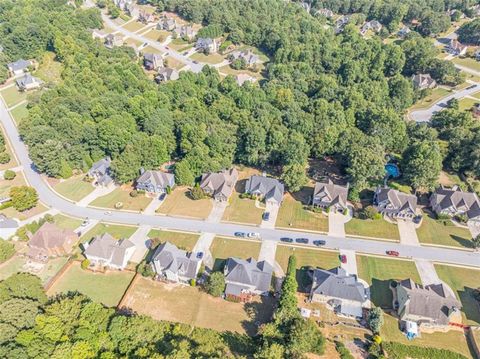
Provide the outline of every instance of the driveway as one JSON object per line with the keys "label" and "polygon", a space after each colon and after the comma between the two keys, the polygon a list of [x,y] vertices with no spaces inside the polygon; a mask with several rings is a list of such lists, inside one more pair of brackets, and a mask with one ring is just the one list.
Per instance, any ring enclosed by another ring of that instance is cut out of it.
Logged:
{"label": "driveway", "polygon": [[468,227],[472,238],[476,238],[479,234],[480,236],[480,223],[475,224],[471,221],[468,222]]}
{"label": "driveway", "polygon": [[163,200],[160,200],[160,196],[159,195],[155,195],[155,196],[152,200],[144,210],[143,213],[150,215],[155,215],[156,212],[155,212],[161,205],[164,201],[166,197],[166,195]]}
{"label": "driveway", "polygon": [[437,274],[437,273],[433,264],[431,261],[422,260],[420,259],[416,259],[415,262],[416,267],[420,277],[421,281],[424,286],[432,284],[437,284],[441,283],[441,281]]}
{"label": "driveway", "polygon": [[268,221],[262,219],[262,221],[260,225],[261,228],[267,228],[274,229],[280,207],[280,206],[275,204],[267,203],[266,205],[265,212],[269,212],[270,213]]}
{"label": "driveway", "polygon": [[328,232],[329,236],[345,238],[346,237],[345,228],[345,223],[349,221],[351,218],[350,214],[344,215],[344,214],[331,211],[328,215],[328,224],[329,222]]}
{"label": "driveway", "polygon": [[116,189],[116,187],[113,183],[106,187],[100,186],[95,187],[94,191],[93,191],[89,194],[76,203],[78,206],[83,207],[87,207],[89,203],[90,203],[99,197],[105,196],[106,195],[110,193]]}
{"label": "driveway", "polygon": [[207,222],[212,223],[219,223],[221,220],[225,211],[229,204],[227,201],[223,202],[213,200],[213,207],[209,215],[206,220]]}
{"label": "driveway", "polygon": [[414,223],[410,221],[406,221],[398,219],[397,222],[398,229],[400,236],[400,243],[408,245],[416,246],[420,246]]}
{"label": "driveway", "polygon": [[[97,220],[89,220],[87,225],[85,226],[81,226],[81,225],[74,230],[74,232],[81,236],[88,232],[89,231],[99,223],[99,221]],[[89,241],[89,238],[88,239]]]}
{"label": "driveway", "polygon": [[358,276],[358,271],[356,257],[356,252],[352,250],[344,250],[340,249],[340,255],[345,255],[347,260],[346,263],[341,263],[341,267],[349,274],[353,274]]}
{"label": "driveway", "polygon": [[194,254],[195,253],[202,252],[204,253],[203,259],[203,263],[208,267],[213,270],[214,263],[214,259],[209,249],[212,243],[215,236],[215,233],[202,233],[196,243],[193,249]]}
{"label": "driveway", "polygon": [[132,235],[129,240],[135,245],[136,249],[130,261],[134,263],[140,263],[143,259],[148,251],[147,243],[148,239],[148,234],[152,228],[151,226],[147,225],[141,225]]}
{"label": "driveway", "polygon": [[258,257],[258,261],[264,261],[268,262],[273,268],[275,264],[275,257],[277,245],[277,241],[266,240],[262,240],[262,242],[259,255]]}

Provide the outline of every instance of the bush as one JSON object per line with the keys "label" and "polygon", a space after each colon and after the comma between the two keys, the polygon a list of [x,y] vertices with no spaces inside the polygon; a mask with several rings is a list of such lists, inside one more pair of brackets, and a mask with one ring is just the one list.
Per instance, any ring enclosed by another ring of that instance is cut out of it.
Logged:
{"label": "bush", "polygon": [[22,212],[32,208],[36,206],[38,202],[38,195],[35,189],[31,187],[25,186],[21,186],[17,187],[12,187],[10,191],[10,195],[13,207],[18,211]]}
{"label": "bush", "polygon": [[382,217],[381,215],[375,207],[371,206],[367,206],[363,211],[365,218],[370,219],[381,219]]}
{"label": "bush", "polygon": [[16,173],[14,171],[10,170],[5,170],[4,174],[3,175],[4,179],[7,180],[12,180],[16,177]]}
{"label": "bush", "polygon": [[382,346],[385,351],[388,355],[389,359],[397,359],[418,358],[441,359],[466,359],[466,357],[458,353],[448,350],[444,349],[440,349],[429,347],[421,347],[413,345],[407,345],[395,342],[384,342]]}
{"label": "bush", "polygon": [[10,160],[10,156],[7,152],[4,152],[0,153],[0,164],[5,164],[9,162]]}
{"label": "bush", "polygon": [[195,200],[197,200],[204,199],[206,196],[205,192],[201,189],[198,183],[190,190],[191,197]]}
{"label": "bush", "polygon": [[196,280],[195,279],[191,279],[190,282],[190,286],[195,287],[196,285]]}
{"label": "bush", "polygon": [[152,267],[150,263],[147,263],[144,261],[137,266],[137,273],[141,274],[144,277],[153,277],[155,274]]}
{"label": "bush", "polygon": [[5,240],[0,239],[0,263],[2,263],[9,259],[14,255],[15,251],[15,247],[12,243]]}
{"label": "bush", "polygon": [[171,194],[172,190],[173,189],[169,186],[167,186],[166,189],[166,193],[167,195]]}
{"label": "bush", "polygon": [[459,214],[455,216],[455,219],[459,222],[465,224],[466,224],[468,220],[468,216],[465,214]]}
{"label": "bush", "polygon": [[449,215],[440,213],[441,214],[437,214],[437,216],[436,216],[438,220],[444,221],[448,221],[452,218]]}
{"label": "bush", "polygon": [[205,284],[205,288],[206,292],[213,296],[218,297],[222,296],[223,293],[225,288],[225,279],[223,273],[219,272],[213,272],[208,278]]}
{"label": "bush", "polygon": [[116,202],[114,206],[115,208],[116,209],[121,209],[123,207],[123,203],[121,202],[117,202],[117,204]]}
{"label": "bush", "polygon": [[371,309],[367,319],[368,325],[374,334],[378,334],[384,322],[383,312],[381,308],[377,307]]}
{"label": "bush", "polygon": [[129,193],[130,197],[134,198],[138,196],[138,192],[137,190],[133,190]]}
{"label": "bush", "polygon": [[353,355],[350,352],[345,346],[342,342],[336,341],[335,342],[335,347],[341,359],[354,359]]}
{"label": "bush", "polygon": [[86,259],[84,259],[81,263],[81,268],[84,270],[88,268],[90,264],[90,260]]}

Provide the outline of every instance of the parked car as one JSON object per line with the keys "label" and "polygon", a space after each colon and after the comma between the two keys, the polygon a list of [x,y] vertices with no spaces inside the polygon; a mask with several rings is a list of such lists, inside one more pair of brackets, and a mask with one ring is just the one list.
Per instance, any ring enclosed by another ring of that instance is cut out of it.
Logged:
{"label": "parked car", "polygon": [[313,241],[313,244],[316,246],[322,246],[326,244],[326,241],[322,240],[317,240]]}
{"label": "parked car", "polygon": [[198,64],[199,62],[195,60],[193,62],[194,64]]}
{"label": "parked car", "polygon": [[399,252],[397,251],[388,250],[387,252],[386,250],[386,254],[390,256],[394,256],[398,257],[399,256]]}
{"label": "parked car", "polygon": [[163,193],[159,196],[159,200],[163,201],[165,199],[166,195],[166,193]]}
{"label": "parked car", "polygon": [[341,263],[345,264],[346,262],[347,264],[347,259],[346,255],[340,255],[340,259]]}
{"label": "parked car", "polygon": [[185,56],[188,55],[188,51],[186,51],[181,55]]}
{"label": "parked car", "polygon": [[247,236],[247,234],[243,232],[236,232],[233,234],[237,237],[241,237],[243,238]]}
{"label": "parked car", "polygon": [[256,232],[249,232],[247,235],[248,238],[259,238],[260,236],[260,234]]}
{"label": "parked car", "polygon": [[202,259],[204,254],[203,252],[199,252],[196,254],[196,258],[198,259]]}
{"label": "parked car", "polygon": [[264,212],[262,216],[262,218],[264,221],[268,221],[270,217],[270,212]]}
{"label": "parked car", "polygon": [[291,243],[293,242],[293,238],[286,237],[282,237],[281,236],[280,241],[284,242]]}
{"label": "parked car", "polygon": [[309,243],[309,239],[307,238],[296,238],[296,242],[299,243],[307,244]]}
{"label": "parked car", "polygon": [[81,226],[84,227],[88,225],[89,223],[89,219],[87,218],[82,222]]}
{"label": "parked car", "polygon": [[113,213],[111,211],[107,211],[103,213],[106,215],[110,215]]}

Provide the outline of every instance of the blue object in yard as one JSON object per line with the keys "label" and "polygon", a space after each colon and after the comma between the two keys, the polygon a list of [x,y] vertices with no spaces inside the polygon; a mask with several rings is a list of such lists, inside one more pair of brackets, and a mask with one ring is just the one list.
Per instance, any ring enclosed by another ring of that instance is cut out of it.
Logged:
{"label": "blue object in yard", "polygon": [[397,165],[392,163],[389,163],[385,165],[385,169],[387,173],[387,175],[394,178],[398,178],[400,176],[400,172],[398,167]]}

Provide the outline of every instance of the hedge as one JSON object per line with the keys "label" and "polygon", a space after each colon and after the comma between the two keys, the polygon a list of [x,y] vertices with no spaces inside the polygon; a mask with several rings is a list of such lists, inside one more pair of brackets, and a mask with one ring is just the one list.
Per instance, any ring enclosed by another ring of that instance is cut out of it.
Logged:
{"label": "hedge", "polygon": [[431,359],[467,359],[464,355],[448,350],[429,347],[422,347],[411,345],[405,345],[400,343],[394,342],[384,342],[382,346],[384,350],[388,353],[388,359],[422,359],[426,358]]}

